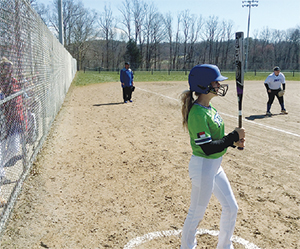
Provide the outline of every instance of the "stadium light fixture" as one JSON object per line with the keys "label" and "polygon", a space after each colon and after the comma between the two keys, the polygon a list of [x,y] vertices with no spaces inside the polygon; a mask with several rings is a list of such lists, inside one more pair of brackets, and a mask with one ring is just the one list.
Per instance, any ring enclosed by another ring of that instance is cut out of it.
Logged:
{"label": "stadium light fixture", "polygon": [[258,0],[250,0],[246,1],[242,1],[242,7],[248,7],[249,9],[248,17],[248,21],[247,38],[246,53],[245,68],[245,73],[247,70],[248,55],[249,41],[249,35],[250,23],[250,19],[251,7],[258,7]]}

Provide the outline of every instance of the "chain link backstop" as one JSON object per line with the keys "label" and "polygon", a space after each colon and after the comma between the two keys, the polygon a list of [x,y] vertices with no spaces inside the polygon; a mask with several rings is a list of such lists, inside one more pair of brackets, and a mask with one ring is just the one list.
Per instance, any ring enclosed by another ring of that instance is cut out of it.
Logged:
{"label": "chain link backstop", "polygon": [[30,171],[32,164],[48,133],[53,121],[63,102],[76,71],[76,62],[66,50],[53,35],[38,15],[26,0],[1,0],[0,5],[0,90],[0,207],[0,235],[2,232],[26,177]]}

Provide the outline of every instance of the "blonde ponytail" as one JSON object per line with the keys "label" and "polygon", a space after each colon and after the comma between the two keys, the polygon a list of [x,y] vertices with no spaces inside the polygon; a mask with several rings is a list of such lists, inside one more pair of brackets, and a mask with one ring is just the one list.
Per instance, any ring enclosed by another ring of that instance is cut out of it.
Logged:
{"label": "blonde ponytail", "polygon": [[183,121],[182,123],[184,128],[188,129],[188,115],[192,106],[194,102],[193,94],[190,90],[186,90],[181,94],[182,108],[182,113]]}

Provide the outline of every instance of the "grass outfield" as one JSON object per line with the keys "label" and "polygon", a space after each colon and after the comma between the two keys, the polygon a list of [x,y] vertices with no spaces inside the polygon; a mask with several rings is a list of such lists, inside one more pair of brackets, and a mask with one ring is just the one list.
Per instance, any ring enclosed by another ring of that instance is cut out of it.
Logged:
{"label": "grass outfield", "polygon": [[[147,71],[134,71],[134,81],[139,82],[167,81],[188,81],[188,72],[180,71],[172,71],[169,75],[168,71],[153,71],[155,72]],[[82,71],[77,72],[77,73],[73,83],[76,86],[82,86],[92,84],[108,82],[119,82],[119,72],[105,71],[101,71],[100,73],[96,71],[86,71],[85,73]],[[264,81],[271,72],[257,72],[256,75],[252,72],[247,72],[249,73],[245,73],[245,81]],[[293,77],[293,72],[283,72],[285,75],[287,81],[300,81],[300,72],[295,72]],[[225,71],[221,74],[229,78],[229,80],[235,80],[235,72],[225,72]]]}

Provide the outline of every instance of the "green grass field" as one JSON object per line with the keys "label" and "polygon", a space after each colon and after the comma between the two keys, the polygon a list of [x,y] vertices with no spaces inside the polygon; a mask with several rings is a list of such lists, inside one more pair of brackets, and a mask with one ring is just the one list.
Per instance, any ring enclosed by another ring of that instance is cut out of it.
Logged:
{"label": "green grass field", "polygon": [[[82,71],[78,71],[72,85],[78,86],[82,86],[92,84],[108,82],[119,82],[119,72],[105,71],[101,71],[100,73],[96,71],[86,71],[85,73]],[[153,73],[150,71],[134,71],[134,81],[138,82],[169,81],[187,81],[189,72],[179,71],[172,71],[169,75],[168,71],[154,71]],[[264,81],[270,72],[256,72],[256,76],[254,72],[246,72],[244,78],[245,76],[245,81]],[[293,72],[283,72],[285,75],[287,81],[300,81],[300,72],[295,72],[293,77]],[[227,72],[223,71],[222,74],[230,79],[228,80],[235,80],[235,72]]]}

